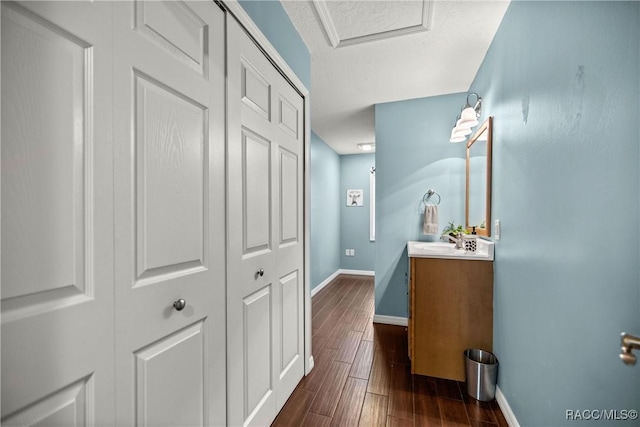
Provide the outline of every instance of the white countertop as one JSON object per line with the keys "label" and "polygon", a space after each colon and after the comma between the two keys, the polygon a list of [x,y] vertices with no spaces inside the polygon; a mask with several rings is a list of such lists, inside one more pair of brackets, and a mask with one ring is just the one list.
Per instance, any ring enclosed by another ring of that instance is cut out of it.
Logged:
{"label": "white countertop", "polygon": [[473,260],[494,261],[494,242],[480,238],[476,240],[477,248],[475,252],[468,252],[463,249],[455,249],[455,244],[451,244],[443,242],[430,242],[408,241],[408,257],[419,258],[459,259],[466,260]]}

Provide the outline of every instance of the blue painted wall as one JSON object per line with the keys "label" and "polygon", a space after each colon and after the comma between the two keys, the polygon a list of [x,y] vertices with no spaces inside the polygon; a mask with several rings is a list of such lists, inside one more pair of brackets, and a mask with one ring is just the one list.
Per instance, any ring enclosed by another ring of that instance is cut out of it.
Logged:
{"label": "blue painted wall", "polygon": [[566,410],[589,409],[640,409],[640,369],[623,365],[618,357],[621,331],[640,333],[639,239],[640,45],[640,4],[636,2],[512,2],[471,88],[484,97],[484,115],[494,115],[493,216],[502,220],[502,235],[496,246],[494,349],[500,361],[499,385],[522,426],[599,425],[638,425],[638,420],[602,422],[566,420]]}
{"label": "blue painted wall", "polygon": [[[341,193],[340,210],[341,248],[340,252],[342,269],[373,271],[375,267],[375,242],[370,242],[370,168],[375,165],[375,154],[357,154],[353,155],[340,155],[340,169]],[[363,189],[363,207],[347,207],[346,200],[346,193],[347,189]],[[344,252],[346,248],[355,249],[355,256],[347,257]]]}
{"label": "blue painted wall", "polygon": [[274,0],[239,0],[239,3],[291,68],[306,87],[307,89],[311,90],[311,67],[310,54],[303,40],[291,22],[280,1]]}
{"label": "blue painted wall", "polygon": [[455,117],[466,97],[465,93],[380,104],[375,106],[376,156],[376,243],[375,279],[376,315],[407,317],[407,278],[408,262],[406,246],[408,240],[437,240],[438,236],[426,236],[422,234],[423,210],[420,202],[428,189],[433,189],[441,195],[441,202],[439,206],[439,232],[450,220],[460,225],[464,220],[465,168],[466,149],[463,143],[453,144],[448,142]]}
{"label": "blue painted wall", "polygon": [[312,131],[311,135],[310,158],[310,197],[311,211],[310,238],[311,290],[340,268],[340,203],[341,199],[340,184],[340,156]]}
{"label": "blue painted wall", "polygon": [[[513,1],[471,88],[485,97],[484,113],[495,116],[494,148],[493,217],[503,220],[503,235],[496,248],[494,349],[501,361],[499,384],[522,426],[595,425],[594,421],[577,422],[566,419],[566,410],[595,409],[640,409],[640,385],[638,368],[627,367],[618,360],[620,331],[640,332],[640,245],[640,148],[640,88],[640,6],[638,2],[535,2]],[[406,316],[406,241],[422,239],[417,205],[424,192],[430,187],[441,193],[440,230],[448,220],[463,221],[464,148],[448,143],[449,132],[464,95],[460,94],[376,105],[377,188],[376,314]],[[306,85],[310,87],[308,52],[277,2],[240,2]],[[312,286],[336,270],[340,263],[339,232],[317,221],[331,211],[316,193],[331,176],[339,177],[339,160],[333,173],[315,166],[312,158],[312,237]],[[315,243],[328,232],[334,236],[323,244]],[[636,425],[635,421],[596,424]],[[609,246],[600,249],[594,242],[604,242]],[[342,194],[337,195],[335,204],[342,203]]]}

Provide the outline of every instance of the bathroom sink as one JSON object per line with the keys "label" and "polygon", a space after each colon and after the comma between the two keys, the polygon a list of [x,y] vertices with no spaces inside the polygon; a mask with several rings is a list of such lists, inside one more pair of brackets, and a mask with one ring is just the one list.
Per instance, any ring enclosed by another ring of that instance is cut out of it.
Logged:
{"label": "bathroom sink", "polygon": [[414,245],[415,249],[422,251],[438,253],[436,252],[448,252],[455,251],[455,244],[451,243],[439,242],[429,242],[427,243],[417,243]]}
{"label": "bathroom sink", "polygon": [[494,242],[484,239],[478,238],[476,242],[477,248],[475,252],[470,252],[463,249],[456,249],[454,243],[438,242],[426,242],[408,241],[408,253],[409,257],[439,258],[448,259],[461,259],[476,260],[493,261],[494,257]]}

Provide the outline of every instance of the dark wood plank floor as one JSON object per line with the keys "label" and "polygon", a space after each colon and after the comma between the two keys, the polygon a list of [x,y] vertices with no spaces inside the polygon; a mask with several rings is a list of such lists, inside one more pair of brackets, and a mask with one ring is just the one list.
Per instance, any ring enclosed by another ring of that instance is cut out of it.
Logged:
{"label": "dark wood plank floor", "polygon": [[272,426],[386,426],[391,427],[452,426],[507,427],[507,423],[496,402],[479,402],[467,396],[464,383],[410,374],[410,362],[407,355],[407,332],[405,327],[372,323],[374,308],[374,282],[372,277],[340,275],[312,299],[313,352],[315,367],[310,374],[301,381],[274,422]]}

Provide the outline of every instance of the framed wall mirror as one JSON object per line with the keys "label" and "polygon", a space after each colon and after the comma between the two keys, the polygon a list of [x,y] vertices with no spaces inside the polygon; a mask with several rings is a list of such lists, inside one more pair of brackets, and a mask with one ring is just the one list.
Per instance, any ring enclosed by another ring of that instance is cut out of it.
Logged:
{"label": "framed wall mirror", "polygon": [[470,233],[474,226],[478,236],[491,236],[491,198],[492,154],[492,117],[489,117],[477,130],[468,141],[466,155],[466,192],[465,215],[465,227]]}

